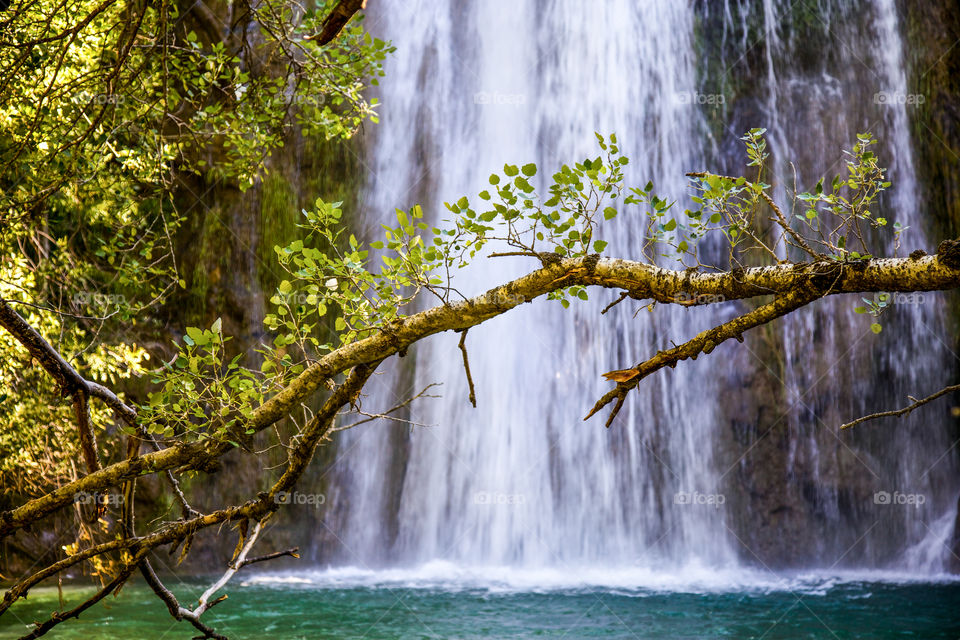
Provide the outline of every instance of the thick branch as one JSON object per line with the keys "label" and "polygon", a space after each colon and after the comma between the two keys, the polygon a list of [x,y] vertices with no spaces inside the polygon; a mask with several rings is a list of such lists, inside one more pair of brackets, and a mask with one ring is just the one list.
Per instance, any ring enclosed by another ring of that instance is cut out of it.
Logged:
{"label": "thick branch", "polygon": [[[287,470],[269,491],[242,505],[233,506],[168,525],[149,535],[112,541],[84,551],[54,564],[13,586],[4,596],[0,609],[0,615],[15,601],[26,594],[29,588],[41,580],[85,559],[116,549],[128,549],[133,557],[129,566],[133,567],[156,547],[183,539],[202,529],[229,521],[245,518],[253,518],[259,521],[278,507],[275,497],[277,493],[291,488],[299,478],[312,456],[317,444],[330,432],[339,410],[346,404],[353,404],[376,366],[361,365],[353,370],[345,382],[335,389],[308,425],[290,456],[290,461]],[[143,460],[146,455],[132,461]]]}
{"label": "thick branch", "polygon": [[[460,330],[475,326],[504,313],[524,302],[572,285],[597,286],[628,291],[631,298],[673,303],[694,296],[708,296],[715,302],[743,299],[770,294],[781,295],[812,287],[821,295],[876,291],[901,292],[942,290],[960,287],[960,248],[952,240],[942,244],[937,255],[852,262],[826,262],[785,264],[724,272],[675,271],[639,262],[593,256],[560,259],[508,283],[466,301],[438,306],[392,322],[375,335],[346,345],[322,357],[304,371],[287,386],[254,411],[246,427],[258,431],[280,420],[334,375],[361,364],[380,361],[429,336],[449,330]],[[93,492],[132,477],[186,465],[199,466],[232,448],[229,443],[205,444],[195,443],[180,445],[111,465],[9,512],[0,514],[0,537],[69,503],[77,492]]]}

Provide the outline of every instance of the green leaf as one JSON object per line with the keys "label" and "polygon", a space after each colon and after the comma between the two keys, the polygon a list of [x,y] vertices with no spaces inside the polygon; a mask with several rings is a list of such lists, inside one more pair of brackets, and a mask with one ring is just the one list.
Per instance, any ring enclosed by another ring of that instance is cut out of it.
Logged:
{"label": "green leaf", "polygon": [[522,166],[521,169],[522,173],[526,176],[531,177],[535,175],[537,171],[537,167],[534,163],[530,163]]}
{"label": "green leaf", "polygon": [[499,176],[496,174],[491,174],[489,178],[489,182],[491,185],[495,185],[499,184],[500,180]]}
{"label": "green leaf", "polygon": [[504,164],[504,170],[505,174],[509,177],[513,177],[518,175],[519,169],[514,165]]}
{"label": "green leaf", "polygon": [[291,283],[287,280],[282,280],[277,289],[283,294],[289,293],[292,289]]}
{"label": "green leaf", "polygon": [[677,223],[676,219],[672,219],[666,223],[663,227],[664,231],[668,232],[672,231],[677,227]]}
{"label": "green leaf", "polygon": [[196,327],[187,327],[186,330],[187,336],[192,339],[195,344],[202,346],[207,343],[207,339],[205,338],[203,330]]}
{"label": "green leaf", "polygon": [[605,241],[598,240],[593,243],[594,253],[601,253],[606,247],[608,243]]}
{"label": "green leaf", "polygon": [[214,322],[211,327],[211,331],[216,334],[221,332],[222,320],[219,316]]}
{"label": "green leaf", "polygon": [[882,330],[882,326],[878,323],[872,323],[870,327],[871,331],[875,334],[879,334]]}

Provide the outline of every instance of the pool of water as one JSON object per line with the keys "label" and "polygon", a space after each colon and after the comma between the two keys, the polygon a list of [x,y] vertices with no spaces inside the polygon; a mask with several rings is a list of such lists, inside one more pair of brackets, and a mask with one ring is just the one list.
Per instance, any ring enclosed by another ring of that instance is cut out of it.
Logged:
{"label": "pool of water", "polygon": [[[919,581],[908,577],[884,574],[798,574],[787,577],[768,577],[746,573],[701,572],[695,576],[641,571],[530,571],[488,569],[471,571],[440,564],[412,571],[371,571],[344,569],[311,572],[250,574],[227,585],[228,599],[206,614],[203,619],[230,638],[355,638],[359,639],[484,638],[715,638],[796,639],[800,638],[875,639],[895,638],[960,639],[960,580],[944,576]],[[53,631],[49,637],[96,639],[147,638],[186,639],[196,635],[191,625],[173,622],[162,603],[140,583],[130,583],[115,597]],[[15,638],[28,631],[30,621],[44,619],[58,606],[57,588],[36,589],[0,619],[0,639]],[[200,595],[208,582],[193,580],[170,585],[185,602]],[[94,588],[70,584],[63,591],[68,607]]]}

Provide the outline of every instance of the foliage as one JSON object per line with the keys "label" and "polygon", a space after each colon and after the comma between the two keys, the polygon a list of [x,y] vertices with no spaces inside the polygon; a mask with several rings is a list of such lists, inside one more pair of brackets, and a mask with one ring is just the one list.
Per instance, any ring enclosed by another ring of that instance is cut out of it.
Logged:
{"label": "foliage", "polygon": [[[478,193],[483,206],[474,207],[466,196],[445,205],[453,216],[434,228],[425,222],[421,206],[396,211],[397,226],[383,225],[384,240],[372,242],[368,249],[343,229],[341,204],[318,200],[313,211],[302,211],[305,236],[275,250],[277,260],[287,275],[270,299],[274,309],[263,322],[275,338],[262,349],[263,363],[259,372],[250,372],[231,362],[226,378],[211,374],[207,387],[201,384],[202,373],[220,370],[218,331],[187,330],[186,344],[175,363],[158,376],[164,391],[151,397],[151,415],[164,415],[163,425],[186,424],[175,417],[192,407],[193,417],[203,423],[221,415],[246,416],[269,388],[280,388],[320,356],[377,333],[417,307],[419,297],[425,294],[448,305],[454,292],[454,270],[468,266],[478,256],[526,255],[547,263],[558,257],[576,258],[603,252],[609,241],[602,239],[603,225],[622,212],[638,217],[646,230],[645,255],[652,265],[659,258],[700,261],[701,247],[713,237],[725,244],[731,269],[756,256],[783,261],[777,245],[787,239],[787,229],[779,228],[779,239],[760,224],[763,207],[773,207],[782,221],[788,222],[767,193],[772,187],[762,181],[767,155],[763,129],[753,129],[743,137],[749,166],[758,168],[756,181],[707,173],[691,174],[692,202],[700,207],[670,218],[672,204],[654,193],[652,182],[641,188],[625,186],[623,169],[630,162],[622,154],[615,135],[597,137],[601,155],[559,168],[542,197],[533,183],[539,171],[535,164],[505,165],[502,173],[489,176],[490,188]],[[793,206],[803,203],[816,213],[802,217],[807,239],[832,252],[826,255],[812,250],[810,258],[846,261],[870,258],[859,222],[882,228],[887,221],[870,213],[878,194],[889,186],[873,154],[867,150],[873,142],[869,135],[861,134],[849,155],[847,179],[834,178],[831,192],[824,193],[821,179],[813,193],[798,193]],[[586,288],[578,285],[553,290],[548,297],[567,307],[571,298],[588,300]],[[847,238],[856,238],[863,252],[846,250]],[[883,296],[869,310],[876,317],[886,305]],[[319,337],[325,326],[333,326],[334,335]],[[509,252],[489,252],[490,243]],[[208,342],[213,351],[198,354]],[[230,390],[242,390],[229,398]]]}
{"label": "foliage", "polygon": [[[187,174],[209,181],[229,181],[244,190],[263,178],[264,158],[282,146],[292,130],[329,139],[351,138],[365,120],[376,121],[376,102],[364,96],[365,87],[376,83],[390,45],[365,33],[360,20],[351,21],[333,44],[322,47],[310,39],[330,7],[323,2],[295,15],[288,2],[261,2],[225,29],[227,6],[80,0],[63,5],[41,2],[20,3],[0,17],[0,296],[19,303],[18,310],[73,363],[104,384],[143,376],[146,353],[134,343],[150,330],[151,315],[183,281],[173,251],[173,238],[188,212],[178,210],[176,194]],[[25,388],[49,389],[41,371],[22,367],[23,350],[6,334],[0,342],[0,392],[11,399],[1,403],[0,473],[41,464],[52,479],[65,474],[75,450],[74,437],[37,438],[36,423],[67,431],[72,423],[69,405],[51,406],[49,393],[24,393]],[[98,407],[91,418],[99,430],[111,422],[110,413]],[[203,353],[204,373],[216,370],[213,353]],[[161,431],[184,428],[185,423],[167,420]]]}

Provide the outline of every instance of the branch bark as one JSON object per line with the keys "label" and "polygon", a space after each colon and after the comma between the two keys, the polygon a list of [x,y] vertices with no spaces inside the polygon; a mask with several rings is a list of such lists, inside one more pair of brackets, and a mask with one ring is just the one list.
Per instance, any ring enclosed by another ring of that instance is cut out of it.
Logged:
{"label": "branch bark", "polygon": [[[31,587],[42,580],[82,561],[110,551],[127,550],[132,558],[124,566],[134,571],[147,554],[159,546],[184,539],[200,530],[229,521],[250,518],[260,521],[279,507],[276,495],[293,487],[308,464],[318,443],[330,433],[339,411],[344,405],[355,403],[362,389],[376,368],[376,364],[355,366],[344,382],[333,391],[306,427],[289,457],[288,467],[282,476],[268,491],[245,503],[169,524],[148,535],[114,540],[84,551],[57,562],[12,586],[4,595],[0,608],[1,615],[19,598],[25,596]],[[51,618],[50,624],[43,627],[44,633],[60,622]],[[146,456],[134,459],[141,460]]]}
{"label": "branch bark", "polygon": [[321,46],[328,44],[336,38],[350,19],[359,11],[365,8],[366,4],[366,0],[341,0],[327,16],[324,20],[320,33],[309,39],[316,41]]}
{"label": "branch bark", "polygon": [[[464,301],[442,305],[391,322],[374,335],[339,348],[314,362],[286,387],[254,410],[246,427],[259,432],[280,420],[333,376],[356,366],[376,362],[400,352],[424,338],[449,330],[463,330],[479,324],[548,293],[574,285],[595,286],[626,291],[632,299],[671,303],[705,295],[713,303],[770,295],[782,296],[799,291],[811,291],[818,297],[844,293],[933,291],[960,288],[960,240],[942,242],[936,255],[849,262],[820,261],[717,272],[672,270],[634,261],[593,256],[557,259],[519,278]],[[233,447],[229,442],[182,444],[108,466],[10,511],[0,513],[0,538],[70,503],[77,493],[101,490],[137,476],[182,467],[201,468]],[[72,367],[63,368],[44,348],[36,348],[39,354],[56,365],[50,368],[59,375],[71,375]],[[0,305],[0,325],[10,315]]]}

